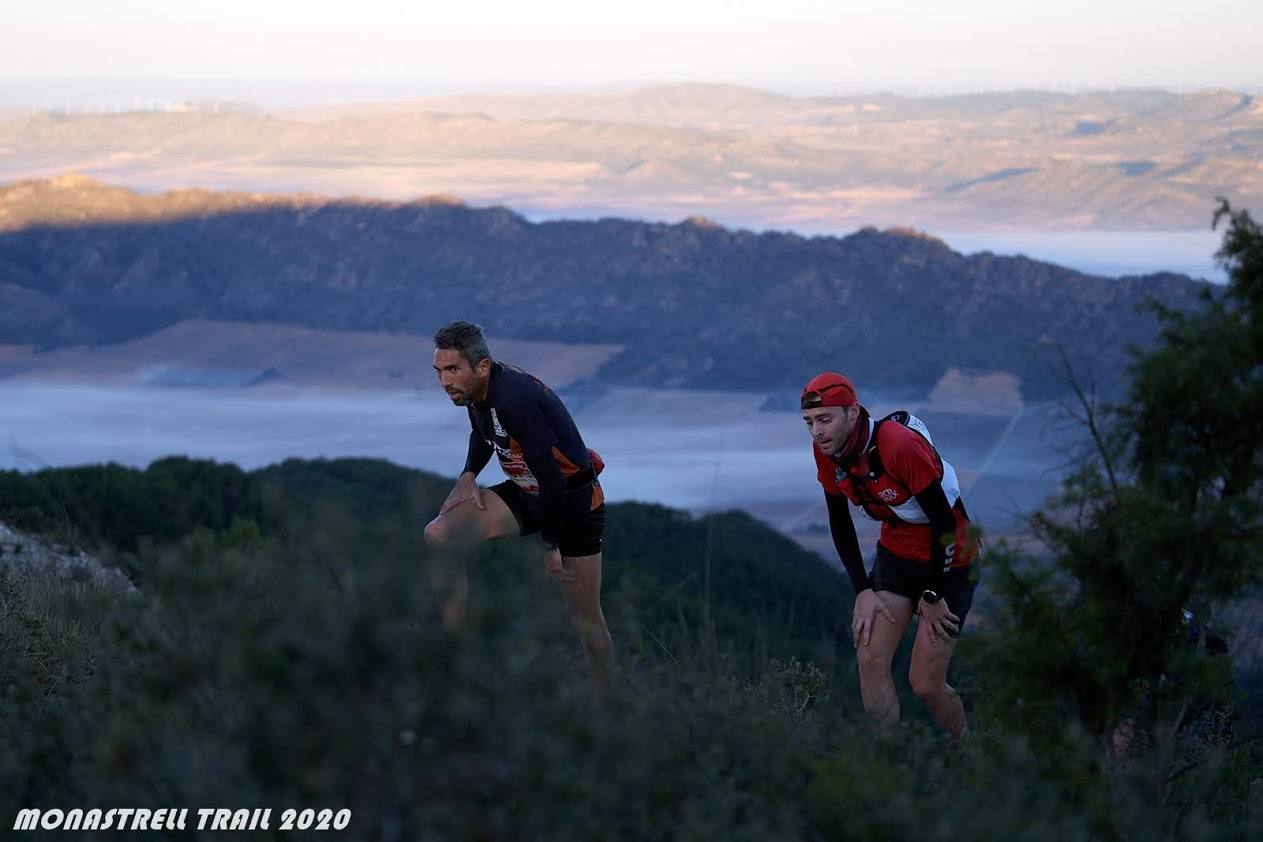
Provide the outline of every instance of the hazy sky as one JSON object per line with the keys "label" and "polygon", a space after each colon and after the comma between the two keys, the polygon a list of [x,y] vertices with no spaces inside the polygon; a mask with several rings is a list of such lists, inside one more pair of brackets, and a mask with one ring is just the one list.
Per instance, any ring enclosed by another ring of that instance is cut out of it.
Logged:
{"label": "hazy sky", "polygon": [[1258,0],[1111,0],[1062,0],[1058,3],[1011,0],[781,0],[752,9],[730,0],[446,0],[441,3],[377,0],[218,0],[209,3],[162,0],[15,0],[6,4],[0,33],[0,77],[160,77],[185,79],[376,78],[425,80],[431,88],[585,87],[682,80],[741,82],[794,91],[824,91],[862,86],[1076,86],[1263,87],[1263,3]]}

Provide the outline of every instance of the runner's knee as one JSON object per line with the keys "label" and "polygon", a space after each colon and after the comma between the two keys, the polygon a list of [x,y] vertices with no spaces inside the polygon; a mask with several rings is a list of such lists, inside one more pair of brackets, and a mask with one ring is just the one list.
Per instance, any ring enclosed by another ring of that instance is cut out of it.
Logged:
{"label": "runner's knee", "polygon": [[860,670],[865,673],[872,673],[889,672],[891,665],[892,657],[890,653],[885,652],[877,646],[870,645],[858,647],[857,659]]}
{"label": "runner's knee", "polygon": [[424,531],[425,541],[431,546],[438,546],[444,544],[447,539],[447,531],[440,518],[436,518],[425,526]]}
{"label": "runner's knee", "polygon": [[601,651],[609,647],[611,636],[603,618],[592,619],[587,617],[571,615],[571,621],[580,642],[586,652]]}
{"label": "runner's knee", "polygon": [[581,635],[595,634],[599,636],[603,633],[607,633],[608,631],[604,618],[598,614],[595,617],[588,614],[572,614],[570,619],[572,624]]}
{"label": "runner's knee", "polygon": [[572,623],[582,631],[587,627],[604,627],[606,623],[600,604],[589,599],[580,598],[570,595],[569,604],[569,616]]}
{"label": "runner's knee", "polygon": [[915,695],[923,701],[938,698],[946,688],[946,684],[942,677],[929,671],[918,670],[914,668],[909,671],[909,683]]}

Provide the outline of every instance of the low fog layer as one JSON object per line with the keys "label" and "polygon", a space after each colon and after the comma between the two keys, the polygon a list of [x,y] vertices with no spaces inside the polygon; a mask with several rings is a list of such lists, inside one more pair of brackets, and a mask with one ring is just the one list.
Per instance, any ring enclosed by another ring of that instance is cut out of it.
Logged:
{"label": "low fog layer", "polygon": [[[24,470],[109,461],[138,466],[172,454],[229,461],[250,469],[291,457],[370,456],[451,476],[460,471],[469,429],[464,410],[453,406],[437,387],[395,391],[353,391],[264,384],[250,389],[111,385],[101,386],[9,381],[0,385],[0,468]],[[587,443],[600,451],[609,464],[602,481],[610,500],[645,500],[696,511],[742,507],[811,545],[826,548],[825,514],[807,434],[796,412],[761,410],[767,394],[615,388],[566,395]],[[958,468],[972,515],[993,533],[1013,532],[1017,513],[1031,510],[1053,487],[1062,457],[1058,443],[1067,433],[1052,423],[1052,406],[995,408],[976,414],[884,399],[872,389],[865,401],[876,416],[906,406],[923,417],[945,456]],[[487,485],[500,480],[498,468],[491,464],[481,478]]]}

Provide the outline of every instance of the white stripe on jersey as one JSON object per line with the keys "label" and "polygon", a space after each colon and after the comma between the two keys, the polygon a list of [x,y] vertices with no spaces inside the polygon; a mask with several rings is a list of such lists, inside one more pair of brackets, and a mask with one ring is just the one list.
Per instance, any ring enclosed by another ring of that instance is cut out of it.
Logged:
{"label": "white stripe on jersey", "polygon": [[[890,506],[891,510],[899,517],[906,522],[920,524],[929,524],[929,519],[922,509],[916,498],[912,497],[906,502],[897,506]],[[960,496],[960,489],[958,479],[954,468],[940,455],[944,471],[941,483],[950,507],[954,506]]]}

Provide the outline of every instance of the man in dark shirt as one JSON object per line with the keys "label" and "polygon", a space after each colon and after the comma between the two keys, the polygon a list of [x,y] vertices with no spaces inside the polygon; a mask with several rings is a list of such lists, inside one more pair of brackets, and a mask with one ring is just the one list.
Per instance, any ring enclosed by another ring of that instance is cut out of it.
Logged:
{"label": "man in dark shirt", "polygon": [[[457,483],[424,533],[429,544],[440,545],[463,533],[485,540],[538,533],[545,547],[545,571],[561,588],[580,636],[597,692],[603,694],[610,686],[615,668],[613,647],[600,604],[602,548],[605,515],[604,496],[598,480],[599,457],[585,445],[568,411],[554,392],[536,378],[512,366],[493,361],[479,325],[457,321],[442,327],[435,336],[434,368],[440,382],[454,404],[467,408],[471,425],[467,459]],[[451,627],[463,620],[468,587],[463,561],[450,595],[442,608],[444,622]],[[495,454],[507,479],[482,493],[476,477]]]}

